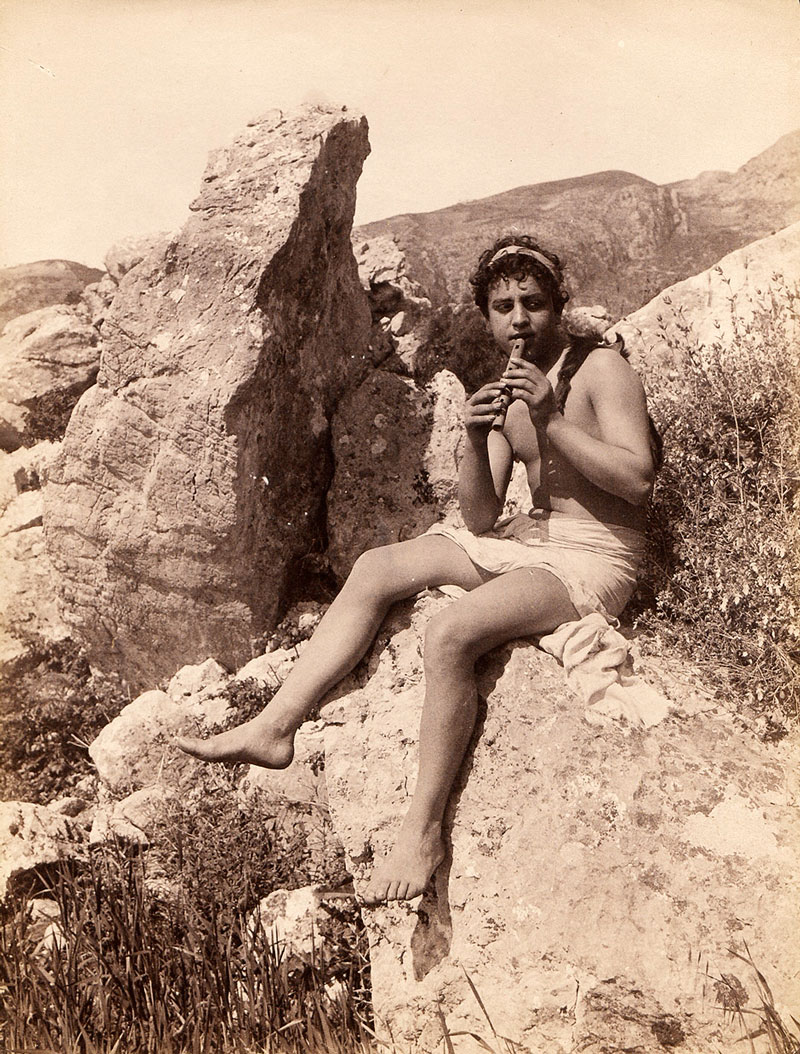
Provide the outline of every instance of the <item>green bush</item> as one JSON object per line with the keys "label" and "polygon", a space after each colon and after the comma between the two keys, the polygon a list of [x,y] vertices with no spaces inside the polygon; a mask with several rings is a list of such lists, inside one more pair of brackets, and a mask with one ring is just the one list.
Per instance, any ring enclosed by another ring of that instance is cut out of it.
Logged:
{"label": "green bush", "polygon": [[786,719],[800,714],[798,597],[800,548],[798,477],[800,442],[800,362],[798,292],[779,285],[752,305],[752,318],[744,323],[735,297],[731,298],[733,339],[702,345],[679,311],[675,326],[662,325],[660,336],[682,368],[647,367],[651,412],[665,440],[665,463],[657,481],[651,515],[649,564],[640,597],[650,602],[639,621],[680,642],[690,660],[711,664],[749,709],[759,715],[763,732],[779,734]]}
{"label": "green bush", "polygon": [[506,356],[498,349],[489,335],[485,320],[474,305],[458,305],[457,307],[445,306],[435,311],[428,321],[415,357],[415,376],[420,383],[427,383],[439,370],[448,369],[456,375],[468,393],[472,393],[484,384],[499,377],[506,365]]}
{"label": "green bush", "polygon": [[92,673],[81,647],[69,639],[53,642],[32,640],[26,655],[0,679],[0,800],[24,800],[43,804],[67,792],[83,777],[94,772],[87,751],[88,746],[104,725],[116,716],[129,699],[117,680]]}

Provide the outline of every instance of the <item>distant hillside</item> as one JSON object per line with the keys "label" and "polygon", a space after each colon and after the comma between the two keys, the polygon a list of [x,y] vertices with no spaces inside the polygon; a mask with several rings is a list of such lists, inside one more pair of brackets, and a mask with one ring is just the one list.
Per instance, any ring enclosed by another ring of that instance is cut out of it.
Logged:
{"label": "distant hillside", "polygon": [[50,305],[70,302],[78,297],[86,285],[100,280],[104,272],[75,262],[62,260],[44,260],[0,269],[0,330],[10,319]]}
{"label": "distant hillside", "polygon": [[478,250],[514,227],[532,233],[563,256],[575,304],[601,303],[619,317],[643,305],[665,287],[709,267],[725,254],[800,219],[800,130],[781,138],[776,144],[733,173],[709,172],[692,179],[663,187],[626,172],[613,171],[517,188],[500,194],[427,213],[400,215],[355,228],[354,240],[392,234],[407,259],[408,271],[437,303],[462,300]]}

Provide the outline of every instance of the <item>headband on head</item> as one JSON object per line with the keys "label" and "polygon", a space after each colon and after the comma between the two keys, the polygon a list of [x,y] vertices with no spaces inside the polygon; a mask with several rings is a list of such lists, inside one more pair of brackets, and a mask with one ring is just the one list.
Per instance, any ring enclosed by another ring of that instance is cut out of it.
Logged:
{"label": "headband on head", "polygon": [[536,251],[523,246],[515,245],[509,245],[499,250],[491,259],[488,266],[492,265],[501,259],[507,256],[526,256],[532,258],[546,269],[553,279],[558,287],[560,280],[555,270],[554,264],[542,254]]}

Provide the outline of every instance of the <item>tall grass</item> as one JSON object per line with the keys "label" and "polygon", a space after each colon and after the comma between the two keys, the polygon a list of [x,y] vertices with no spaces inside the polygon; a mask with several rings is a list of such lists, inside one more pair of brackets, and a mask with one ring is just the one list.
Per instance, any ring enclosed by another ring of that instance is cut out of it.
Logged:
{"label": "tall grass", "polygon": [[154,893],[147,881],[147,862],[143,853],[112,844],[94,853],[85,870],[64,864],[52,869],[41,894],[54,900],[59,914],[44,940],[33,925],[29,892],[6,902],[0,936],[0,1037],[4,1050],[62,1054],[240,1054],[257,1052],[364,1051],[372,1046],[366,947],[355,913],[332,908],[329,939],[307,961],[288,956],[266,928],[253,922],[252,912],[213,900],[201,911],[182,891],[167,899]]}

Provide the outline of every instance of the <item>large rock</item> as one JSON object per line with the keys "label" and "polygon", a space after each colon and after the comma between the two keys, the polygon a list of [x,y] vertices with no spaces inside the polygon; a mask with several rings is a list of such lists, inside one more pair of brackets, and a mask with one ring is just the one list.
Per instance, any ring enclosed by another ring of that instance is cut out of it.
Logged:
{"label": "large rock", "polygon": [[7,452],[38,439],[55,439],[61,437],[72,409],[80,396],[94,381],[97,374],[100,354],[97,346],[98,334],[85,307],[61,305],[44,308],[16,318],[6,325],[0,340],[0,445]]}
{"label": "large rock", "polygon": [[324,496],[330,479],[329,422],[341,393],[352,388],[366,371],[370,315],[349,242],[356,182],[368,149],[365,118],[342,110],[307,107],[289,117],[275,110],[250,125],[229,148],[213,153],[189,221],[164,247],[141,260],[123,279],[103,325],[104,347],[98,383],[76,407],[47,495],[44,526],[69,620],[100,668],[115,668],[137,687],[156,683],[183,664],[214,656],[231,669],[251,656],[250,639],[274,623],[286,602],[296,562],[324,544]]}
{"label": "large rock", "polygon": [[632,361],[678,367],[682,365],[680,354],[672,346],[685,347],[687,343],[698,347],[716,342],[729,346],[737,340],[737,333],[746,328],[760,308],[769,307],[774,297],[778,311],[784,311],[783,323],[789,336],[798,334],[796,315],[785,311],[786,291],[796,290],[800,281],[800,221],[771,236],[755,242],[725,256],[713,267],[672,286],[640,309],[614,325],[608,334],[621,333],[632,356]]}
{"label": "large rock", "polygon": [[345,578],[355,559],[366,549],[414,537],[439,520],[456,518],[457,457],[462,435],[464,390],[457,378],[444,370],[424,389],[409,378],[378,370],[369,375],[362,385],[342,400],[333,423],[334,479],[328,495],[328,557],[337,576]]}
{"label": "large rock", "polygon": [[68,818],[47,807],[25,802],[0,802],[0,899],[17,883],[26,881],[36,870],[60,861],[82,856],[84,852],[84,840],[78,828],[70,822]]}
{"label": "large rock", "polygon": [[176,735],[184,734],[206,721],[221,720],[227,712],[227,702],[221,694],[219,682],[214,681],[206,694],[176,700],[160,690],[147,691],[128,704],[112,721],[105,725],[89,747],[89,753],[102,784],[115,795],[125,795],[148,788],[155,784],[178,788],[199,769],[197,762],[178,750],[173,741]]}
{"label": "large rock", "polygon": [[46,260],[0,269],[0,329],[13,318],[55,304],[75,303],[86,286],[101,279],[103,272],[71,261],[61,260]]}
{"label": "large rock", "polygon": [[149,256],[155,252],[163,251],[170,238],[170,232],[163,231],[144,235],[133,235],[116,242],[108,251],[103,260],[110,278],[117,285],[127,273]]}
{"label": "large rock", "polygon": [[44,547],[42,520],[43,497],[41,486],[58,449],[56,444],[45,442],[29,448],[21,447],[11,454],[0,455],[0,575],[3,585],[2,612],[0,616],[0,667],[21,657],[32,638],[39,637],[51,640],[62,639],[69,632],[61,617],[52,588],[53,570]]}
{"label": "large rock", "polygon": [[[735,991],[749,1010],[758,1008],[755,975],[734,953],[750,954],[768,980],[781,1013],[800,1005],[796,957],[800,820],[797,812],[799,747],[763,745],[728,712],[692,688],[697,675],[665,659],[641,663],[643,676],[670,699],[669,716],[648,730],[636,730],[619,721],[601,730],[584,720],[584,705],[566,688],[564,670],[530,643],[516,642],[479,663],[479,689],[486,709],[449,808],[446,825],[450,853],[432,892],[410,906],[383,906],[364,913],[370,937],[375,1012],[401,1049],[442,1050],[440,1009],[451,1031],[468,1030],[494,1042],[466,976],[473,982],[498,1034],[523,1043],[523,1049],[550,1054],[635,1050],[645,1054],[673,1046],[687,1054],[736,1049],[740,1023],[724,1013]],[[359,888],[395,836],[415,778],[419,716],[423,694],[420,633],[428,617],[444,601],[429,597],[401,608],[384,628],[371,657],[367,685],[326,706],[326,780],[335,828],[342,838]]]}

